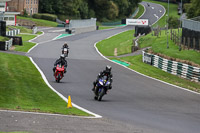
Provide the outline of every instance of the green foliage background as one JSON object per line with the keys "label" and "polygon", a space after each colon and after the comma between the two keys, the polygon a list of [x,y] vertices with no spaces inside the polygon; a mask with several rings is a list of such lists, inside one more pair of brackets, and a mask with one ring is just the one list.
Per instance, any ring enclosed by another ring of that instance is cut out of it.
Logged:
{"label": "green foliage background", "polygon": [[191,0],[191,3],[187,4],[184,4],[184,8],[186,9],[187,16],[188,18],[192,18],[195,17],[200,16],[200,0]]}
{"label": "green foliage background", "polygon": [[[137,4],[143,0],[40,0],[39,3],[39,12],[42,13],[46,13],[55,14],[59,16],[57,17],[64,15],[66,20],[66,18],[81,18],[83,19],[86,18],[96,17],[99,21],[106,20],[112,20],[117,18],[121,18],[129,15],[134,12],[134,9],[139,5]],[[62,16],[61,20],[63,18]]]}

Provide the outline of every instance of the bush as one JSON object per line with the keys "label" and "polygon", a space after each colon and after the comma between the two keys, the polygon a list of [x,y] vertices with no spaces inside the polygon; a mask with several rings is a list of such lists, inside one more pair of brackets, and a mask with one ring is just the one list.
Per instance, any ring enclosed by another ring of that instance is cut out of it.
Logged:
{"label": "bush", "polygon": [[39,14],[33,14],[32,17],[37,19],[41,19],[41,16],[43,15]]}
{"label": "bush", "polygon": [[23,12],[23,16],[26,17],[28,16],[28,12],[27,14],[26,9],[24,9]]}
{"label": "bush", "polygon": [[178,28],[180,25],[180,20],[178,18],[171,16],[169,18],[169,23],[168,21],[169,27],[170,28]]}
{"label": "bush", "polygon": [[37,13],[39,14],[35,14],[31,17],[38,19],[43,19],[51,21],[56,21],[57,16],[52,14],[43,14]]}

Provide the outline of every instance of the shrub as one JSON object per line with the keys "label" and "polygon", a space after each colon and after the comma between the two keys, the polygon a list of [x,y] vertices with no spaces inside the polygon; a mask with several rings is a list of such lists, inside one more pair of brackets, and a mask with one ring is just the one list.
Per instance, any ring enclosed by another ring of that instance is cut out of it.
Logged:
{"label": "shrub", "polygon": [[23,16],[26,17],[28,16],[28,12],[27,14],[26,9],[24,9],[23,12]]}
{"label": "shrub", "polygon": [[170,28],[178,28],[180,25],[180,20],[178,18],[171,16],[169,18],[169,23],[168,21],[169,27]]}
{"label": "shrub", "polygon": [[34,13],[33,18],[39,19],[43,19],[51,21],[56,21],[57,16],[52,14],[43,14],[37,13],[39,14],[35,14]]}
{"label": "shrub", "polygon": [[43,15],[39,14],[33,14],[32,17],[37,19],[41,19],[41,16]]}

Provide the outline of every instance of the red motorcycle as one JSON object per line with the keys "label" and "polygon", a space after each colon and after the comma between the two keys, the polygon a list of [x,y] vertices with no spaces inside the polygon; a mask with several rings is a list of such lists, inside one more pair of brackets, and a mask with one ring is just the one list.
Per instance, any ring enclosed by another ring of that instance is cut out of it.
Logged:
{"label": "red motorcycle", "polygon": [[58,65],[57,65],[54,76],[55,76],[56,83],[57,81],[59,84],[60,80],[64,77],[64,65],[62,66],[60,65],[62,64]]}

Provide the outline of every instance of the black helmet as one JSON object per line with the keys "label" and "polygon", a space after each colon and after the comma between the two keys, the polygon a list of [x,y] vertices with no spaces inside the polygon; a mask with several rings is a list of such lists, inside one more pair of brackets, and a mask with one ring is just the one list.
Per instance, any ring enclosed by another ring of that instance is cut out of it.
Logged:
{"label": "black helmet", "polygon": [[68,48],[68,45],[66,41],[63,46],[63,48]]}
{"label": "black helmet", "polygon": [[106,67],[106,72],[111,72],[112,67],[108,65]]}

